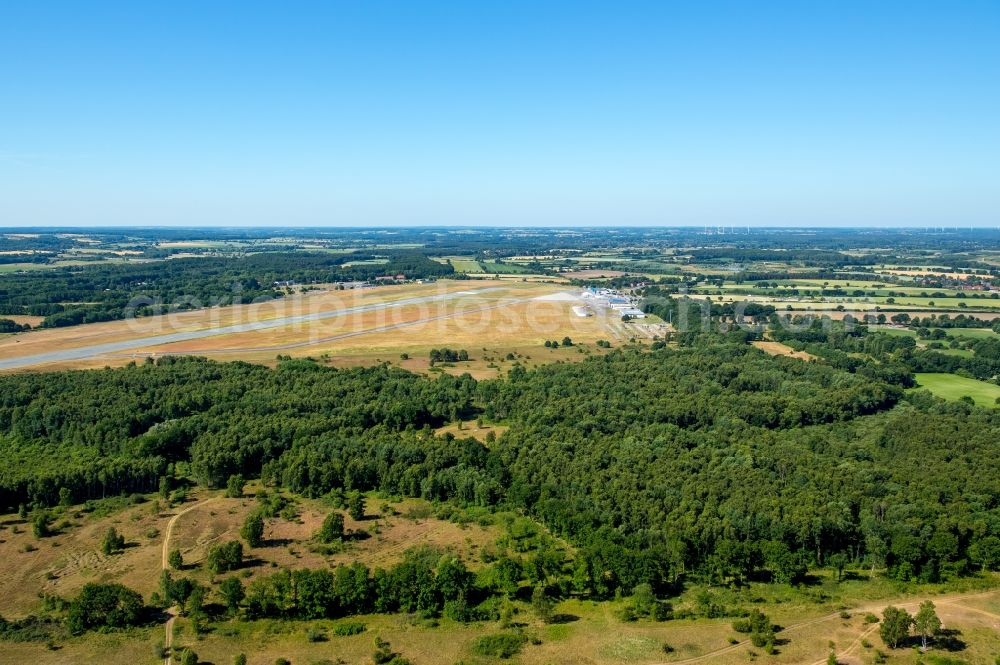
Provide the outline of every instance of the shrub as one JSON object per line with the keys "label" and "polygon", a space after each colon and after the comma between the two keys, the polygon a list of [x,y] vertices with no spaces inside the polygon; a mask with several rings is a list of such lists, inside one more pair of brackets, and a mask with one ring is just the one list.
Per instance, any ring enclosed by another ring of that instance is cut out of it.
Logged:
{"label": "shrub", "polygon": [[228,498],[241,498],[243,495],[245,482],[242,475],[231,475],[228,480],[225,495]]}
{"label": "shrub", "polygon": [[472,647],[473,652],[482,656],[504,658],[509,658],[517,654],[527,642],[527,638],[523,635],[514,633],[498,633],[496,634],[483,636],[474,641]]}
{"label": "shrub", "polygon": [[236,569],[242,564],[243,556],[243,551],[242,544],[238,541],[230,541],[225,543],[219,544],[211,547],[206,559],[206,567],[214,574]]}
{"label": "shrub", "polygon": [[332,510],[326,517],[317,535],[317,539],[322,543],[331,543],[343,539],[344,535],[344,517],[338,512]]}
{"label": "shrub", "polygon": [[88,630],[107,627],[118,628],[136,625],[141,617],[144,606],[142,597],[139,593],[120,584],[87,583],[81,590],[78,596],[71,602],[67,618],[67,625],[72,633],[80,634]]}
{"label": "shrub", "polygon": [[254,511],[245,520],[240,532],[241,536],[247,543],[249,547],[259,547],[263,541],[264,523],[263,518],[260,512]]}
{"label": "shrub", "polygon": [[118,533],[114,527],[109,527],[102,540],[101,545],[101,550],[106,556],[124,549],[125,541],[124,536]]}
{"label": "shrub", "polygon": [[356,635],[364,632],[366,628],[365,624],[358,622],[343,622],[345,623],[340,623],[334,626],[333,631],[336,636],[347,636]]}

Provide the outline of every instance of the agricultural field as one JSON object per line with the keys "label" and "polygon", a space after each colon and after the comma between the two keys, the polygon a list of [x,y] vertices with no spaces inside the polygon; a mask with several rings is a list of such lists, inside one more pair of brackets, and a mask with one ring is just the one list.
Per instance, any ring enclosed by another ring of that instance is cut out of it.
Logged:
{"label": "agricultural field", "polygon": [[952,374],[934,373],[917,373],[915,376],[919,387],[930,391],[937,396],[950,400],[956,400],[966,396],[971,397],[977,405],[987,407],[996,407],[1000,398],[1000,385]]}
{"label": "agricultural field", "polygon": [[466,257],[446,257],[456,272],[463,273],[481,273],[486,272],[481,264],[474,259]]}

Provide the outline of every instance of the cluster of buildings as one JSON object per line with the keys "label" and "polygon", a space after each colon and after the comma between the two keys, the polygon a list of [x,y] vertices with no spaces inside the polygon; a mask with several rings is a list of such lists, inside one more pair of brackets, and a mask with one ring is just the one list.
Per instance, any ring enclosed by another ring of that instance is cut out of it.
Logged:
{"label": "cluster of buildings", "polygon": [[646,314],[637,307],[638,303],[637,299],[614,289],[606,288],[591,287],[582,291],[581,298],[586,304],[572,308],[577,316],[590,316],[593,309],[611,310],[616,312],[623,318],[627,317],[637,319],[645,318]]}

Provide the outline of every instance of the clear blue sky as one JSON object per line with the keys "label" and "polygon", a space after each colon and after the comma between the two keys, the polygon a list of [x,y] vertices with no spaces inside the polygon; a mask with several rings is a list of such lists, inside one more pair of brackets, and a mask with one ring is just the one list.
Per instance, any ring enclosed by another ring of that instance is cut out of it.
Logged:
{"label": "clear blue sky", "polygon": [[315,2],[22,2],[0,4],[0,226],[29,225],[551,225],[1000,225],[1000,2],[954,0],[603,2],[489,1],[435,2],[370,0]]}

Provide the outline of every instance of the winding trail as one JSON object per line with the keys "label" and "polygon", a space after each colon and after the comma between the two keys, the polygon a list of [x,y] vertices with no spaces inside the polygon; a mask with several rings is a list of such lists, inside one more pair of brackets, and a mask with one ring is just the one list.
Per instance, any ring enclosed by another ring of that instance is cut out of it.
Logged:
{"label": "winding trail", "polygon": [[[173,515],[168,522],[165,530],[162,548],[161,566],[163,570],[168,570],[169,566],[168,562],[170,547],[170,541],[174,527],[179,518],[192,511],[216,500],[216,496],[192,505]],[[166,610],[169,617],[165,625],[164,649],[165,649],[164,665],[172,665],[172,652],[173,630],[174,623],[180,609],[175,604]]]}

